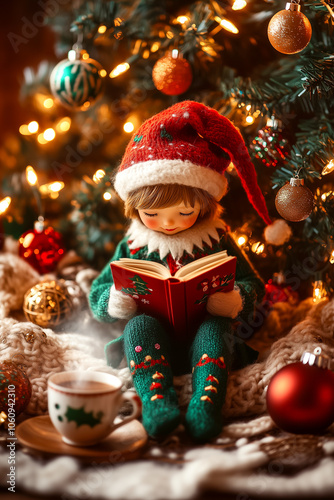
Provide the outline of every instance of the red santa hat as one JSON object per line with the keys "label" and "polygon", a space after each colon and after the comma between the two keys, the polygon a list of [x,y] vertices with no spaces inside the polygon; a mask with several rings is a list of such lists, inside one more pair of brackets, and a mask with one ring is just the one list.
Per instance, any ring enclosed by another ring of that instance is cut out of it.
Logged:
{"label": "red santa hat", "polygon": [[121,198],[125,201],[131,192],[141,187],[162,184],[180,184],[203,189],[210,193],[218,201],[225,194],[227,187],[227,180],[223,174],[232,160],[251,203],[267,225],[271,223],[263,195],[257,183],[257,175],[242,137],[240,133],[230,120],[220,114],[215,110],[197,102],[191,101],[182,101],[161,112],[144,122],[130,140],[115,178],[115,189]]}

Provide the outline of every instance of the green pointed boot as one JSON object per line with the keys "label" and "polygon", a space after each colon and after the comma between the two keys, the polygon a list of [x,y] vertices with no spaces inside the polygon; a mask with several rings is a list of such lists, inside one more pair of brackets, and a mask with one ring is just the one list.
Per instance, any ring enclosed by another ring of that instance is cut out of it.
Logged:
{"label": "green pointed boot", "polygon": [[206,442],[220,434],[223,424],[222,407],[225,399],[228,373],[231,364],[233,344],[231,321],[226,318],[210,317],[200,327],[194,340],[192,347],[191,359],[193,368],[193,394],[186,413],[186,428],[194,440],[198,442]]}
{"label": "green pointed boot", "polygon": [[130,320],[127,324],[124,331],[124,348],[127,360],[132,376],[135,388],[142,402],[142,422],[148,434],[154,438],[163,438],[177,427],[180,421],[180,413],[177,396],[173,386],[173,375],[170,365],[169,343],[164,330],[157,319],[145,315],[140,315]]}

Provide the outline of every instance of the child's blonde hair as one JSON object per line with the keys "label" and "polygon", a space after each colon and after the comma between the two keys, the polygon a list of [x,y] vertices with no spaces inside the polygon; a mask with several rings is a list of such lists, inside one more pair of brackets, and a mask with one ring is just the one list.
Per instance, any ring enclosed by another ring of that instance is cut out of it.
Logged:
{"label": "child's blonde hair", "polygon": [[199,188],[194,188],[189,186],[174,184],[161,184],[153,186],[146,186],[131,192],[125,202],[125,216],[129,218],[139,218],[138,210],[153,209],[160,209],[165,208],[179,204],[183,202],[187,206],[194,207],[196,200],[200,206],[200,212],[197,220],[209,219],[218,217],[222,211],[221,205],[206,191]]}

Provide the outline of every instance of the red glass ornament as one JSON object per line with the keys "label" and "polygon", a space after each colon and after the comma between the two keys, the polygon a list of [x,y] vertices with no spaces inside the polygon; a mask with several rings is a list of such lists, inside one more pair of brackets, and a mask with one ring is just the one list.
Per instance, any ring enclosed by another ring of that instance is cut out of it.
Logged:
{"label": "red glass ornament", "polygon": [[[318,434],[324,431],[328,426],[334,422],[334,374],[331,370],[317,366],[316,355],[309,353],[304,353],[302,362],[293,363],[286,366],[277,372],[271,380],[268,386],[266,398],[268,412],[276,424],[282,429],[288,432],[299,434]],[[312,361],[312,365],[305,361],[305,356],[309,362]],[[319,358],[324,359],[321,355]]]}
{"label": "red glass ornament", "polygon": [[192,82],[192,72],[191,67],[188,61],[180,56],[174,57],[170,55],[166,55],[158,60],[155,64],[152,71],[152,78],[155,86],[158,90],[167,95],[179,95],[187,91]]}
{"label": "red glass ornament", "polygon": [[35,228],[24,233],[19,240],[19,255],[41,274],[52,272],[56,267],[59,261],[65,255],[65,249],[62,237],[60,233],[56,231],[51,227],[44,228],[42,224],[36,222]]}
{"label": "red glass ornament", "polygon": [[265,284],[265,288],[266,294],[265,292],[264,302],[270,306],[274,305],[275,303],[282,302],[288,302],[291,304],[296,304],[299,300],[299,296],[296,291],[292,290],[291,286],[289,286],[284,283],[280,284],[275,282],[275,281],[271,279]]}
{"label": "red glass ornament", "polygon": [[30,401],[31,395],[31,385],[29,379],[24,371],[16,364],[10,361],[5,361],[0,364],[0,394],[1,410],[8,414],[8,408],[13,409],[13,415],[17,416],[24,411]]}

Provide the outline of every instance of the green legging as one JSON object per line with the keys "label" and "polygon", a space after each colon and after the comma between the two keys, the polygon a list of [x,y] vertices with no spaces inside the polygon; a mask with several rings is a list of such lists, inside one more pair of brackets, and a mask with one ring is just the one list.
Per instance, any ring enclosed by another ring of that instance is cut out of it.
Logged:
{"label": "green legging", "polygon": [[180,345],[167,334],[167,327],[162,325],[158,319],[144,315],[139,315],[130,320],[126,326],[122,338],[113,341],[106,346],[107,358],[113,359],[112,347],[123,342],[124,350],[136,390],[142,401],[143,409],[143,424],[149,435],[155,438],[163,437],[177,427],[180,421],[180,415],[177,398],[173,385],[173,375],[193,371],[193,394],[187,411],[185,423],[190,435],[197,441],[206,441],[218,435],[222,429],[223,419],[221,411],[225,398],[228,374],[231,368],[234,356],[245,356],[242,365],[255,360],[256,353],[236,339],[233,333],[233,322],[228,318],[208,316],[199,327],[192,342],[187,345]]}

